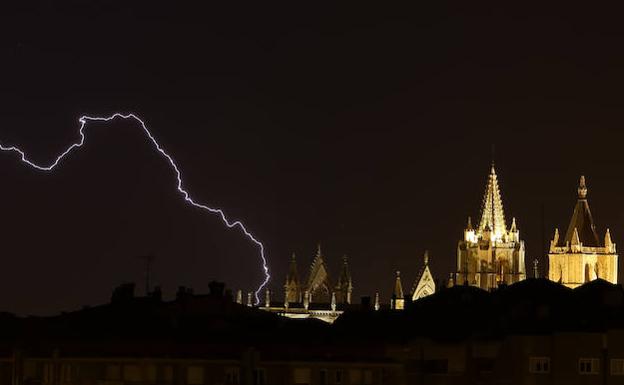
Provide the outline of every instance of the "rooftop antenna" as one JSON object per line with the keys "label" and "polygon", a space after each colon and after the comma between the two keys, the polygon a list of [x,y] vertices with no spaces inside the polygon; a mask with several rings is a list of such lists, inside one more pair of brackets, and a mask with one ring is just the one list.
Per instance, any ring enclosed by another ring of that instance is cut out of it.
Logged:
{"label": "rooftop antenna", "polygon": [[145,261],[145,286],[146,296],[147,294],[148,296],[151,291],[151,281],[150,283],[151,276],[151,272],[152,264],[156,256],[151,253],[146,255],[141,256],[137,257]]}
{"label": "rooftop antenna", "polygon": [[542,202],[540,206],[541,228],[541,252],[539,258],[546,263],[547,260],[545,246],[546,246],[545,233],[545,204]]}

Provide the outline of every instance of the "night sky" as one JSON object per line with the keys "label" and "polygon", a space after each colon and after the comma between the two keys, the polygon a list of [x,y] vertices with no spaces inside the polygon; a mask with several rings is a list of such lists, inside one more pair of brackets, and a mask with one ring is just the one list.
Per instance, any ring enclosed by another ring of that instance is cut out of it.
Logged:
{"label": "night sky", "polygon": [[[402,271],[406,291],[411,286],[428,248],[434,277],[446,280],[456,261],[456,248],[469,214],[477,219],[490,165],[492,143],[508,223],[515,216],[527,249],[527,271],[535,257],[542,260],[542,206],[547,242],[557,225],[564,232],[574,208],[579,175],[586,174],[590,203],[601,238],[608,225],[615,242],[624,247],[624,161],[622,154],[624,135],[624,37],[618,10],[563,7],[531,9],[499,5],[446,7],[435,3],[413,8],[368,7],[359,3],[328,7],[236,3],[231,7],[177,8],[149,2],[49,2],[0,12],[0,143],[20,146],[37,162],[47,163],[77,138],[79,115],[106,115],[116,111],[138,113],[181,168],[187,189],[197,201],[223,208],[231,219],[240,219],[265,244],[273,277],[270,286],[280,297],[290,254],[296,251],[302,279],[320,241],[335,279],[343,253],[349,255],[357,298],[379,291],[387,302],[397,268]],[[223,280],[234,290],[252,291],[263,280],[257,248],[237,230],[226,230],[218,217],[187,206],[175,189],[175,175],[132,121],[88,125],[86,146],[70,156],[53,174],[43,174],[24,166],[14,155],[0,154],[1,193],[0,310],[29,314],[49,314],[108,301],[113,286],[135,280],[142,295],[143,263],[137,256],[155,254],[154,280],[170,299],[180,284],[204,293],[210,280]]]}

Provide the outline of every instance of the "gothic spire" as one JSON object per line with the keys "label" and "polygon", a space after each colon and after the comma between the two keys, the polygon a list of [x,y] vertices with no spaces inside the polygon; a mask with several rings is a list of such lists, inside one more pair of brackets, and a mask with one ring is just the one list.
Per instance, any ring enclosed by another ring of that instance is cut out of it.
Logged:
{"label": "gothic spire", "polygon": [[393,296],[395,296],[395,298],[399,298],[401,299],[404,297],[402,285],[400,275],[400,271],[396,271],[396,277],[395,284],[393,292]]}
{"label": "gothic spire", "polygon": [[574,238],[576,232],[580,242],[581,242],[586,246],[596,247],[601,245],[596,230],[592,215],[589,206],[587,198],[587,191],[588,191],[584,176],[581,176],[579,180],[579,184],[577,189],[578,197],[571,220],[566,233],[565,239],[562,240],[563,244],[569,241],[572,245],[576,241]]}
{"label": "gothic spire", "polygon": [[295,252],[292,253],[289,269],[286,280],[286,285],[292,284],[293,285],[299,285],[299,279],[297,265]]}
{"label": "gothic spire", "polygon": [[506,227],[504,214],[501,196],[494,164],[492,164],[486,188],[486,191],[483,199],[481,220],[478,229],[483,230],[487,227],[495,234],[500,236],[506,232]]}
{"label": "gothic spire", "polygon": [[324,296],[329,297],[325,300],[329,300],[330,293],[329,274],[321,250],[320,242],[317,248],[317,252],[310,269],[306,286],[311,295],[314,296],[321,294],[321,299]]}

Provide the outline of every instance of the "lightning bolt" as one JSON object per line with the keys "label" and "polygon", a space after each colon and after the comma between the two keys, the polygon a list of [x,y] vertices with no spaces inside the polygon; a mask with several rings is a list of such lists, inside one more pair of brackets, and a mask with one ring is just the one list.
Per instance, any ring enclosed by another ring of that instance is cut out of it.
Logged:
{"label": "lightning bolt", "polygon": [[39,171],[50,172],[54,170],[68,154],[84,145],[85,141],[85,129],[88,123],[93,121],[108,122],[118,118],[126,120],[134,120],[138,123],[156,151],[166,159],[176,175],[177,183],[176,188],[186,202],[192,206],[211,213],[217,214],[228,228],[239,228],[249,240],[255,244],[259,250],[265,279],[255,292],[256,305],[260,302],[259,293],[266,285],[270,279],[269,271],[265,254],[264,246],[245,226],[240,220],[233,221],[229,220],[222,209],[209,207],[192,199],[189,193],[184,187],[181,173],[173,158],[163,149],[149,130],[145,122],[136,115],[132,113],[128,114],[116,113],[112,115],[103,117],[83,116],[79,118],[80,127],[79,132],[80,138],[78,142],[72,144],[68,147],[49,165],[40,165],[28,159],[24,151],[14,146],[5,146],[0,143],[0,150],[19,154],[22,162]]}

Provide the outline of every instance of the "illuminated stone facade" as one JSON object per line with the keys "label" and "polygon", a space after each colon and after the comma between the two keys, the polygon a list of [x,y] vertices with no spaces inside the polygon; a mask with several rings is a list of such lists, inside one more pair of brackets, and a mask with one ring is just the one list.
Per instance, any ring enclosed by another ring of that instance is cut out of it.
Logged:
{"label": "illuminated stone facade", "polygon": [[[261,309],[272,312],[291,318],[316,318],[331,323],[343,313],[345,307],[351,305],[353,285],[347,257],[343,257],[341,271],[335,285],[332,286],[324,256],[319,245],[316,254],[312,263],[305,283],[301,283],[299,278],[296,259],[293,253],[284,287],[284,302],[272,302],[270,291],[266,291],[264,305]],[[251,306],[251,295],[247,303]]]}
{"label": "illuminated stone facade", "polygon": [[603,279],[612,283],[617,283],[618,265],[618,256],[616,252],[616,246],[612,241],[610,232],[607,228],[602,242],[598,236],[588,203],[587,196],[587,189],[585,178],[581,175],[578,191],[578,198],[571,221],[566,232],[565,237],[561,238],[557,228],[551,243],[549,253],[549,279],[555,281],[572,288],[579,286],[586,282],[599,278]]}
{"label": "illuminated stone facade", "polygon": [[423,266],[419,273],[415,282],[412,289],[412,301],[415,301],[419,299],[435,293],[436,287],[434,279],[429,267],[429,256],[427,250],[424,255],[424,261]]}
{"label": "illuminated stone facade", "polygon": [[502,201],[494,165],[492,165],[487,184],[482,206],[481,219],[477,228],[473,228],[470,217],[464,233],[464,238],[458,242],[457,259],[457,271],[452,275],[450,284],[466,284],[487,289],[495,288],[502,283],[509,284],[520,281],[525,279],[525,252],[524,243],[520,238],[515,218],[512,221],[511,227],[507,230]]}

